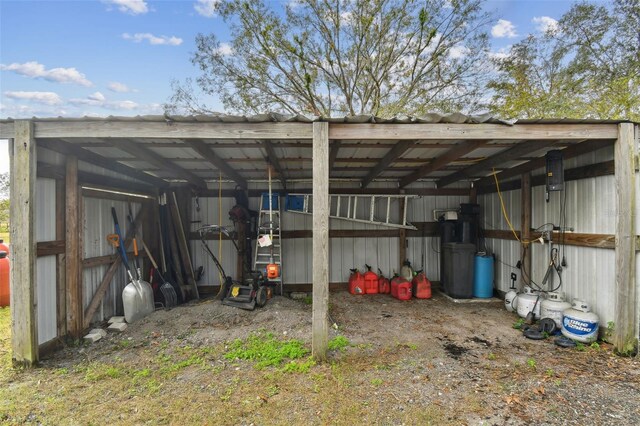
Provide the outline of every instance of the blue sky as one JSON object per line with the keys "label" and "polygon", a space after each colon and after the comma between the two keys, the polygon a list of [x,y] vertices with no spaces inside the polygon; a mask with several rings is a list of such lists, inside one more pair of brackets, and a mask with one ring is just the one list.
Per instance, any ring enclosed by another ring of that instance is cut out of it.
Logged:
{"label": "blue sky", "polygon": [[[214,0],[153,1],[141,0],[96,0],[56,1],[0,0],[0,118],[68,116],[162,114],[162,105],[171,97],[171,81],[197,76],[198,72],[189,61],[195,49],[194,39],[197,33],[214,33],[223,41],[229,37],[228,29],[222,20],[210,12]],[[487,0],[484,7],[496,16],[490,28],[492,50],[498,54],[528,34],[538,32],[566,12],[575,1],[569,0]],[[6,155],[0,155],[0,172],[8,170]],[[223,110],[216,100],[207,103],[215,109]],[[7,152],[6,142],[0,140],[0,153]],[[273,0],[278,6],[287,0]]]}
{"label": "blue sky", "polygon": [[[171,96],[171,80],[198,76],[189,59],[195,49],[194,40],[197,33],[215,33],[223,40],[228,39],[228,30],[220,18],[207,12],[212,0],[152,1],[139,0],[45,1],[0,0],[0,117],[64,116],[157,114],[162,112],[161,106]],[[493,51],[500,52],[529,33],[539,31],[540,25],[551,24],[574,3],[568,0],[489,0],[484,7],[495,14],[491,37]]]}

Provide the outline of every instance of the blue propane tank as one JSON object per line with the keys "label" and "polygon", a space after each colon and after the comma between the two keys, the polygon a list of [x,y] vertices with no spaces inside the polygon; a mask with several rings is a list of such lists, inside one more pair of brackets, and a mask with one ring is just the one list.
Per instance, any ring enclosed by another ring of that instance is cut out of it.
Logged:
{"label": "blue propane tank", "polygon": [[493,295],[494,267],[494,260],[493,256],[483,253],[479,253],[475,255],[474,265],[473,296],[477,298],[491,298]]}

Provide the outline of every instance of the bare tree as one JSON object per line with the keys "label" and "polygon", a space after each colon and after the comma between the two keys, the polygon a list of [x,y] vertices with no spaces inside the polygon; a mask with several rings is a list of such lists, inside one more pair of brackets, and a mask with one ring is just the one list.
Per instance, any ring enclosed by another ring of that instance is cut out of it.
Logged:
{"label": "bare tree", "polygon": [[[282,12],[262,0],[229,0],[218,4],[218,13],[231,27],[231,41],[225,44],[214,34],[199,34],[196,39],[197,49],[191,60],[202,73],[194,83],[204,94],[219,96],[228,111],[254,113],[269,111],[321,115],[344,115],[371,114],[386,116],[454,111],[474,112],[478,109],[487,69],[484,65],[488,49],[487,26],[491,17],[481,10],[481,0],[299,0],[288,4]],[[196,95],[193,80],[182,83],[174,82],[174,94],[167,108],[167,112],[185,111],[189,113],[211,112]]]}

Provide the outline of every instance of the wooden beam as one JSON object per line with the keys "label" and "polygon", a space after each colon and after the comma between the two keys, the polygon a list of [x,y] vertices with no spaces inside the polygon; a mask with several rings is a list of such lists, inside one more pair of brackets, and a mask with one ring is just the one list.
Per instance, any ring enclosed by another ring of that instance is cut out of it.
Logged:
{"label": "wooden beam", "polygon": [[[66,247],[62,252],[57,255],[56,262],[56,307],[57,329],[57,337],[67,336],[67,325],[66,320],[67,316],[66,301]],[[56,190],[56,241],[64,240],[66,236],[65,213],[66,209],[65,200],[65,184],[64,180],[55,180]]]}
{"label": "wooden beam", "polygon": [[[531,241],[532,202],[532,195],[531,174],[527,173],[521,176],[521,185],[522,189],[521,194],[521,240],[526,241]],[[519,248],[523,251],[521,258],[523,261],[523,267],[530,277],[532,274],[532,250],[528,247],[522,246]],[[528,285],[532,283],[525,282],[524,274],[520,274],[522,283],[524,285]]]}
{"label": "wooden beam", "polygon": [[[615,235],[611,234],[599,234],[577,233],[575,232],[565,233],[563,237],[559,232],[554,232],[552,237],[555,244],[571,246],[595,248],[608,249],[615,249]],[[515,240],[512,230],[484,230],[485,238],[494,239]],[[530,240],[535,240],[541,237],[543,233],[530,230]],[[636,236],[636,248],[640,250],[640,244],[638,244],[640,237]],[[517,235],[520,237],[522,232],[516,231]]]}
{"label": "wooden beam", "polygon": [[245,178],[241,176],[238,172],[229,165],[227,161],[221,158],[213,151],[211,146],[201,140],[192,139],[183,141],[203,158],[220,170],[228,177],[232,179],[243,188],[247,189],[247,182]]}
{"label": "wooden beam", "polygon": [[[594,151],[601,148],[612,146],[615,141],[609,140],[591,140],[575,144],[561,150],[565,161],[571,158]],[[519,176],[537,169],[545,167],[546,161],[545,155],[512,168],[503,170],[498,174],[498,178],[502,181],[515,176]],[[475,182],[475,186],[480,187],[494,184],[494,180],[493,176],[487,176]]]}
{"label": "wooden beam", "polygon": [[312,331],[312,356],[319,361],[326,361],[328,346],[329,265],[329,209],[330,205],[329,190],[329,123],[313,122],[313,200],[314,204],[313,213],[313,250],[312,273],[313,280]]}
{"label": "wooden beam", "polygon": [[36,251],[38,257],[56,255],[65,253],[65,240],[53,240],[55,241],[38,242]]}
{"label": "wooden beam", "polygon": [[[334,141],[330,141],[329,164],[329,171],[330,175],[332,171],[337,160],[337,156],[342,143],[341,142],[340,140],[332,140]],[[374,162],[377,160],[373,159],[365,159],[367,160],[371,160],[369,161]]]}
{"label": "wooden beam", "polygon": [[66,181],[65,185],[66,191],[65,203],[66,233],[65,237],[66,243],[65,247],[67,291],[67,330],[73,337],[78,338],[82,335],[83,323],[82,296],[81,263],[80,240],[81,227],[80,208],[81,199],[78,178],[78,158],[71,155],[66,157]]}
{"label": "wooden beam", "polygon": [[617,139],[617,126],[613,124],[516,124],[512,126],[497,124],[454,124],[448,123],[424,124],[420,123],[404,124],[371,124],[330,123],[329,138],[349,140],[374,139],[409,140],[415,139],[430,140],[480,140],[484,139],[509,140],[572,140],[595,139]]}
{"label": "wooden beam", "polygon": [[410,148],[416,145],[417,140],[401,140],[395,144],[377,164],[376,164],[362,181],[362,187],[366,188],[371,181],[381,173]]}
{"label": "wooden beam", "polygon": [[74,155],[80,160],[103,168],[141,181],[153,186],[162,188],[168,186],[169,183],[160,178],[151,175],[95,153],[71,143],[57,139],[42,139],[37,142],[39,146],[67,155]]}
{"label": "wooden beam", "polygon": [[[111,177],[88,172],[78,171],[78,181],[80,185],[85,185],[97,188],[101,188],[110,191],[137,193],[148,196],[152,195],[153,187],[143,183],[139,183]],[[49,178],[59,180],[65,180],[65,168],[63,167],[41,162],[38,162],[38,177]]]}
{"label": "wooden beam", "polygon": [[[399,253],[398,273],[400,270],[404,263],[407,259],[407,229],[400,229],[398,234],[399,240]],[[399,207],[399,214],[401,218],[405,216],[406,212],[406,203],[405,199],[401,199]]]}
{"label": "wooden beam", "polygon": [[466,178],[472,178],[481,172],[485,172],[508,161],[516,159],[533,151],[538,150],[554,143],[554,141],[546,140],[540,141],[528,140],[519,143],[478,163],[472,165],[460,171],[453,173],[442,178],[437,181],[437,187],[441,188]]}
{"label": "wooden beam", "polygon": [[[83,328],[88,328],[97,309],[102,301],[107,290],[114,276],[122,262],[121,257],[117,256],[107,271],[98,287],[94,293],[90,302],[83,314]],[[134,220],[134,227],[128,227],[128,230],[125,236],[124,247],[128,248],[133,239],[133,229],[139,227],[139,222],[143,212],[146,209],[144,203]]]}
{"label": "wooden beam", "polygon": [[447,152],[421,167],[414,172],[406,176],[400,180],[400,187],[404,187],[417,180],[424,177],[433,172],[441,169],[450,163],[471,152],[485,145],[489,141],[485,140],[480,140],[478,141],[463,141],[449,150]]}
{"label": "wooden beam", "polygon": [[284,171],[276,154],[272,143],[268,140],[261,141],[262,142],[267,153],[268,160],[270,164],[274,167],[279,176],[279,180],[282,186],[286,191],[286,179]]}
{"label": "wooden beam", "polygon": [[206,183],[203,179],[192,173],[180,167],[151,150],[137,143],[130,139],[109,138],[104,140],[113,146],[132,155],[138,159],[149,163],[163,170],[169,170],[199,188],[207,189]]}
{"label": "wooden beam", "polygon": [[[256,140],[269,139],[281,140],[302,139],[311,139],[312,135],[311,123],[283,122],[248,123],[223,123],[162,121],[154,122],[143,120],[98,120],[94,121],[86,120],[74,121],[62,119],[60,120],[35,121],[35,138],[148,138],[161,139],[183,139],[187,138],[212,139]],[[0,138],[14,138],[14,122],[1,122],[0,127]]]}
{"label": "wooden beam", "polygon": [[[352,194],[396,195],[401,193],[409,195],[434,196],[463,196],[468,195],[468,189],[460,188],[410,188],[401,190],[396,188],[372,188],[368,189],[358,188],[333,188],[328,192],[332,195],[342,194],[340,195]],[[197,192],[201,198],[211,197],[218,198],[218,189],[208,189]],[[262,189],[258,188],[256,189],[251,189],[247,191],[249,197],[260,197],[262,193],[269,192],[266,188]],[[232,198],[234,195],[234,190],[228,189],[222,189],[222,198]],[[291,193],[307,194],[311,194],[313,189],[307,188],[298,188]]]}
{"label": "wooden beam", "polygon": [[186,268],[185,274],[192,293],[192,297],[196,299],[200,298],[199,296],[191,259],[188,242],[186,238],[185,231],[181,217],[176,197],[174,192],[169,192],[167,196],[176,233],[177,241],[182,262],[183,267]]}
{"label": "wooden beam", "polygon": [[9,143],[10,149],[10,188],[11,196],[10,211],[11,225],[10,229],[11,241],[10,279],[12,283],[10,298],[12,333],[12,359],[15,366],[33,366],[39,360],[37,328],[36,287],[36,257],[35,220],[36,158],[36,146],[32,121],[18,119],[15,123],[15,139]]}
{"label": "wooden beam", "polygon": [[[613,175],[614,173],[614,160],[598,163],[564,170],[564,179],[566,182],[602,176]],[[507,183],[500,182],[500,190],[503,192],[522,188],[520,179],[506,182]],[[532,177],[531,181],[532,187],[546,185],[546,179],[545,175],[539,175]],[[494,183],[487,186],[477,187],[479,194],[483,194],[496,192],[495,181]]]}
{"label": "wooden beam", "polygon": [[635,241],[636,231],[635,226],[636,204],[636,160],[638,153],[637,143],[634,133],[634,123],[623,123],[618,125],[618,138],[614,147],[615,171],[615,180],[617,199],[616,241],[615,250],[616,265],[615,294],[615,326],[613,336],[613,342],[616,350],[619,354],[630,355],[638,350],[638,327],[636,315],[638,292],[636,284],[636,275],[635,266],[636,262]]}

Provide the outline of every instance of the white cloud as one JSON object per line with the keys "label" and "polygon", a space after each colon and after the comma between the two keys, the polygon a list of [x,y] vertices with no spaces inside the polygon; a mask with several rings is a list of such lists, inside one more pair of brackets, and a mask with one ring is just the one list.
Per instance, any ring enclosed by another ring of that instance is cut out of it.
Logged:
{"label": "white cloud", "polygon": [[234,52],[233,48],[230,43],[225,42],[221,42],[217,50],[218,53],[224,56],[230,55]]}
{"label": "white cloud", "polygon": [[510,45],[505,47],[501,48],[496,52],[489,52],[489,57],[493,59],[503,59],[507,58],[510,54],[512,46]]}
{"label": "white cloud", "polygon": [[137,33],[132,35],[127,33],[122,34],[122,38],[126,40],[131,40],[137,43],[147,40],[151,45],[166,45],[177,46],[183,43],[183,39],[173,36],[170,37],[162,35],[163,36],[156,36],[150,33]]}
{"label": "white cloud", "polygon": [[202,16],[210,18],[217,16],[216,8],[220,1],[221,0],[198,0],[194,5],[194,9]]}
{"label": "white cloud", "polygon": [[130,110],[135,109],[139,106],[136,102],[128,100],[120,101],[109,101],[101,92],[96,92],[84,98],[73,98],[68,100],[69,104],[76,106],[89,106],[98,107],[111,110]]}
{"label": "white cloud", "polygon": [[103,2],[109,5],[117,6],[118,10],[122,12],[134,15],[143,14],[147,13],[149,10],[146,0],[103,0]]}
{"label": "white cloud", "polygon": [[111,82],[107,85],[108,89],[114,92],[121,93],[126,93],[133,92],[134,90],[130,88],[125,84],[118,82]]}
{"label": "white cloud", "polygon": [[25,91],[8,91],[3,93],[7,98],[21,100],[26,101],[30,101],[47,105],[54,105],[61,104],[62,100],[59,95],[53,92]]}
{"label": "white cloud", "polygon": [[558,28],[558,21],[550,17],[546,16],[542,16],[538,17],[533,17],[532,21],[536,26],[537,30],[542,33],[553,33],[557,32]]}
{"label": "white cloud", "polygon": [[492,27],[491,32],[492,36],[499,38],[512,38],[517,37],[516,29],[512,22],[507,20],[499,19],[497,24]]}
{"label": "white cloud", "polygon": [[84,74],[79,72],[76,68],[58,68],[46,69],[45,66],[35,61],[31,61],[22,64],[18,63],[13,63],[8,65],[0,64],[0,70],[11,71],[30,78],[41,78],[49,81],[61,83],[73,83],[89,87],[93,85],[91,81],[88,80]]}
{"label": "white cloud", "polygon": [[452,59],[460,59],[465,57],[471,52],[469,48],[463,45],[459,44],[458,44],[454,46],[449,50],[449,57]]}

